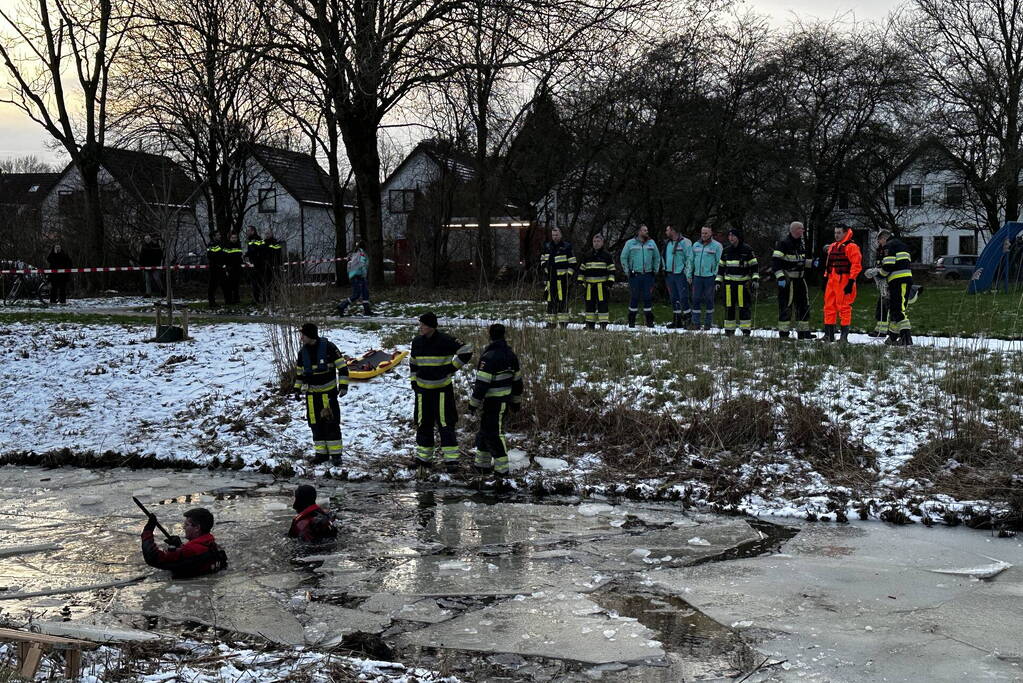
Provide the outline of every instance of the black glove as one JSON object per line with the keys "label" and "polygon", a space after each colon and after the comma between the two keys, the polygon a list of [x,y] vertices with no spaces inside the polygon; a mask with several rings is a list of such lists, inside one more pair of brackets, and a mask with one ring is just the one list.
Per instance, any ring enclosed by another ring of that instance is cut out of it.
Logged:
{"label": "black glove", "polygon": [[855,283],[854,279],[850,278],[847,282],[844,288],[844,292],[847,296],[852,293]]}
{"label": "black glove", "polygon": [[517,402],[513,402],[509,404],[509,409],[513,412],[518,413],[521,409],[521,403]]}
{"label": "black glove", "polygon": [[149,513],[147,521],[144,527],[144,532],[152,532],[156,528],[157,524],[157,518],[155,514]]}
{"label": "black glove", "polygon": [[183,543],[182,539],[178,535],[174,535],[165,539],[166,544],[171,547],[175,548],[179,548]]}

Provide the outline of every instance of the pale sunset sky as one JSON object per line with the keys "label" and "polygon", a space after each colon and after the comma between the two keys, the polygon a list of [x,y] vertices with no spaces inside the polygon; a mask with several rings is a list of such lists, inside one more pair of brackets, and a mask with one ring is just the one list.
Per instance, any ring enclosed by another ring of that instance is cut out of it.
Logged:
{"label": "pale sunset sky", "polygon": [[[775,24],[782,26],[797,18],[829,18],[845,15],[864,21],[881,20],[898,5],[898,0],[745,0],[744,6],[756,12],[770,17]],[[21,156],[34,155],[50,163],[63,164],[67,157],[59,151],[52,150],[49,137],[38,124],[32,121],[22,112],[6,104],[0,104],[0,159]],[[21,0],[0,0],[0,7],[10,13]],[[7,76],[5,68],[0,64],[0,90],[6,95]],[[0,37],[7,33],[5,23],[0,19]]]}

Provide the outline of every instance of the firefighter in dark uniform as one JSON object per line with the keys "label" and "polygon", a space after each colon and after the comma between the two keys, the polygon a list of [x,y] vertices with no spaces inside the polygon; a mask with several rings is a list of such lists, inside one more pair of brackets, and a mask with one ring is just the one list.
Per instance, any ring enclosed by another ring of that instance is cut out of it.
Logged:
{"label": "firefighter in dark uniform", "polygon": [[240,285],[243,263],[243,251],[237,233],[233,232],[222,246],[222,256],[224,267],[225,284],[224,288],[226,304],[237,304],[240,300]]}
{"label": "firefighter in dark uniform", "polygon": [[[809,302],[808,289],[805,277],[806,269],[813,264],[807,253],[804,238],[805,229],[803,224],[799,222],[790,223],[788,234],[776,244],[772,259],[772,267],[778,286],[779,320],[778,327],[780,337],[788,339],[791,330],[795,330],[799,339],[809,339],[813,336],[809,330]],[[795,312],[795,322],[791,319]]]}
{"label": "firefighter in dark uniform", "polygon": [[613,256],[604,247],[604,239],[602,234],[598,233],[592,237],[592,251],[585,256],[578,275],[578,281],[585,286],[585,321],[587,329],[595,329],[595,324],[599,322],[602,329],[606,329],[609,322],[608,295],[610,286],[615,282],[615,268]]}
{"label": "firefighter in dark uniform", "polygon": [[263,303],[265,297],[266,283],[266,275],[264,263],[265,257],[265,243],[254,226],[249,226],[246,239],[247,243],[245,259],[251,266],[251,282],[253,299],[256,304]]}
{"label": "firefighter in dark uniform", "polygon": [[296,363],[296,375],[294,388],[299,398],[305,398],[307,421],[312,432],[314,447],[314,462],[324,462],[329,458],[334,466],[341,465],[342,450],[341,417],[338,398],[346,394],[348,389],[349,373],[345,358],[334,344],[319,336],[317,326],[311,322],[301,326],[301,346]]}
{"label": "firefighter in dark uniform", "polygon": [[518,358],[505,340],[505,327],[501,324],[492,324],[489,328],[490,343],[484,351],[478,364],[472,393],[469,404],[470,414],[482,407],[479,427],[475,444],[477,450],[474,467],[479,474],[486,475],[492,471],[501,476],[508,474],[509,466],[507,448],[503,432],[504,417],[507,410],[516,412],[520,409],[523,386]]}
{"label": "firefighter in dark uniform", "polygon": [[887,337],[889,329],[889,314],[887,281],[878,274],[880,267],[886,254],[886,248],[878,242],[875,254],[874,267],[866,270],[864,275],[875,281],[878,289],[878,295],[875,307],[875,329],[868,334],[872,337]]}
{"label": "firefighter in dark uniform", "polygon": [[315,487],[304,483],[296,488],[294,501],[292,507],[297,512],[293,519],[287,535],[307,543],[321,543],[335,540],[338,533],[332,515],[316,503],[317,493]]}
{"label": "firefighter in dark uniform", "polygon": [[891,232],[884,230],[878,235],[878,244],[886,251],[877,274],[886,279],[888,290],[888,304],[890,320],[886,344],[905,346],[912,346],[911,326],[908,314],[908,307],[914,294],[914,289],[911,267],[911,255],[907,245],[893,236]]}
{"label": "firefighter in dark uniform", "polygon": [[750,246],[743,241],[743,231],[739,228],[732,228],[728,233],[729,245],[724,248],[718,270],[717,281],[724,286],[725,315],[724,326],[726,336],[734,335],[736,329],[740,329],[744,336],[750,336],[752,328],[752,313],[753,295],[759,285],[758,263],[756,255]]}
{"label": "firefighter in dark uniform", "polygon": [[227,296],[225,282],[223,251],[223,246],[219,240],[214,240],[209,243],[206,254],[208,269],[208,300],[211,307],[216,306],[216,293],[219,288],[224,292],[226,304]]}
{"label": "firefighter in dark uniform", "polygon": [[472,358],[472,345],[463,344],[452,337],[437,330],[438,322],[435,313],[428,312],[419,317],[419,335],[412,341],[410,359],[411,384],[415,395],[414,421],[417,427],[416,437],[417,449],[413,466],[418,468],[420,476],[424,476],[432,465],[434,454],[434,437],[435,425],[440,434],[441,448],[446,469],[450,472],[456,471],[459,459],[459,453],[455,429],[458,417],[452,382],[453,375]]}
{"label": "firefighter in dark uniform", "polygon": [[273,301],[278,295],[278,289],[284,278],[283,267],[285,260],[284,243],[276,239],[272,229],[268,229],[264,242],[263,274],[264,290],[266,301]]}
{"label": "firefighter in dark uniform", "polygon": [[556,227],[551,230],[551,240],[544,244],[540,262],[542,275],[544,279],[549,322],[546,327],[551,328],[558,324],[566,328],[569,318],[567,303],[569,280],[576,267],[577,262],[571,244],[562,240],[562,232]]}
{"label": "firefighter in dark uniform", "polygon": [[227,557],[223,550],[219,548],[211,531],[214,524],[214,516],[203,507],[185,511],[183,525],[187,542],[183,544],[179,537],[173,536],[166,540],[171,550],[160,550],[154,538],[154,531],[157,525],[157,517],[151,513],[141,535],[141,542],[143,557],[146,563],[154,568],[171,571],[173,579],[193,578],[219,572],[227,567]]}

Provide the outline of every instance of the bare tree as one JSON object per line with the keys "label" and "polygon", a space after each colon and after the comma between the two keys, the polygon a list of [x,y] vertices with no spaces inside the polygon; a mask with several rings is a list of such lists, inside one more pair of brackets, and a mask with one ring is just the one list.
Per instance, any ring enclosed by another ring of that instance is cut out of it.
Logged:
{"label": "bare tree", "polygon": [[13,174],[24,173],[46,173],[55,172],[54,166],[43,161],[36,156],[32,155],[13,157],[5,159],[0,159],[0,174],[9,173]]}
{"label": "bare tree", "polygon": [[922,76],[931,104],[929,110],[934,132],[950,152],[957,166],[984,207],[987,228],[993,233],[1001,227],[1003,209],[1005,220],[1017,221],[1020,211],[1019,173],[1023,167],[1021,100],[1023,93],[1023,0],[913,0],[902,18],[901,33]]}
{"label": "bare tree", "polygon": [[275,67],[247,47],[267,41],[265,33],[249,2],[242,0],[140,0],[140,13],[146,20],[147,30],[136,32],[127,47],[125,65],[114,77],[117,122],[121,141],[143,140],[147,145],[168,148],[185,161],[193,177],[203,180],[202,191],[211,215],[210,233],[223,239],[232,231],[241,232],[249,193],[245,170],[247,146],[277,129],[275,107],[268,93],[275,90],[282,80]]}
{"label": "bare tree", "polygon": [[108,119],[107,102],[111,71],[133,23],[134,0],[39,0],[24,3],[18,13],[0,8],[0,17],[9,34],[0,41],[0,59],[6,68],[9,93],[0,100],[11,104],[24,112],[47,131],[67,152],[82,178],[85,222],[91,260],[99,265],[105,262],[105,235],[100,194],[99,174]]}
{"label": "bare tree", "polygon": [[383,230],[382,225],[379,132],[383,118],[415,89],[448,75],[433,57],[453,32],[452,16],[465,0],[261,0],[264,20],[278,32],[262,52],[285,65],[306,69],[319,81],[336,114],[337,133],[343,142],[355,177],[360,200],[360,213],[364,216],[370,259],[370,280],[375,283],[383,282]]}

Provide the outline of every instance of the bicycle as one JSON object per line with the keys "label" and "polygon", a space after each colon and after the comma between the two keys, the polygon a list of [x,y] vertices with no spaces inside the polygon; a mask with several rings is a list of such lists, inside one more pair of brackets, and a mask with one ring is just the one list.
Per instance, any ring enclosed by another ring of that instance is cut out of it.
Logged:
{"label": "bicycle", "polygon": [[0,294],[5,305],[10,305],[21,299],[37,299],[40,303],[45,304],[49,303],[50,289],[50,283],[46,277],[37,273],[16,273],[0,275]]}

